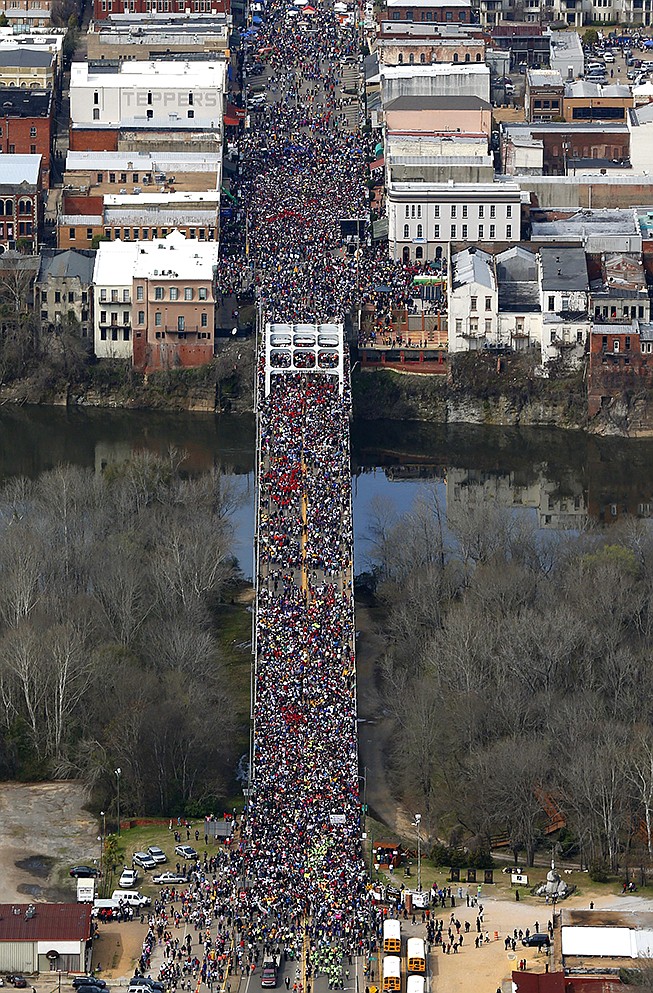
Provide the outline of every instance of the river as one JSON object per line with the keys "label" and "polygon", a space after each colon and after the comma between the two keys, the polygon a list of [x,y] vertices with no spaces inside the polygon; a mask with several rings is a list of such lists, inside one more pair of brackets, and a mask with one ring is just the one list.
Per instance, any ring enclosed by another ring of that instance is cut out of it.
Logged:
{"label": "river", "polygon": [[[543,529],[580,528],[589,520],[609,524],[628,514],[647,518],[653,515],[653,442],[597,438],[578,432],[453,425],[449,426],[379,421],[354,422],[352,429],[352,458],[356,572],[368,568],[372,546],[370,535],[373,523],[408,511],[420,493],[433,490],[444,512],[452,502],[492,501],[512,511],[527,514]],[[143,448],[162,453],[174,448],[186,452],[186,467],[193,472],[220,466],[232,479],[242,499],[234,515],[235,552],[247,578],[252,572],[255,418],[190,414],[6,406],[0,409],[0,481],[19,474],[33,477],[64,462],[98,470]]]}

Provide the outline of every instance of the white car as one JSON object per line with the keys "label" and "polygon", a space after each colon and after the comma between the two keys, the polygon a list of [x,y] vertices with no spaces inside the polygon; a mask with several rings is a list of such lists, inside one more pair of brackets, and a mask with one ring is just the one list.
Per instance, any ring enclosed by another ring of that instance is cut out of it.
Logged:
{"label": "white car", "polygon": [[153,882],[160,885],[177,884],[182,884],[187,882],[186,877],[173,871],[167,871],[153,876]]}
{"label": "white car", "polygon": [[192,846],[185,844],[180,844],[175,847],[175,853],[184,859],[189,860],[196,860],[198,856],[197,851]]}
{"label": "white car", "polygon": [[119,879],[119,888],[124,889],[128,889],[136,886],[138,879],[138,871],[125,867]]}
{"label": "white car", "polygon": [[148,854],[154,859],[155,863],[160,864],[167,862],[167,857],[163,850],[157,846],[150,846],[147,850]]}
{"label": "white car", "polygon": [[132,860],[133,864],[140,866],[143,870],[152,870],[157,868],[157,864],[154,858],[147,852],[139,851],[134,854]]}

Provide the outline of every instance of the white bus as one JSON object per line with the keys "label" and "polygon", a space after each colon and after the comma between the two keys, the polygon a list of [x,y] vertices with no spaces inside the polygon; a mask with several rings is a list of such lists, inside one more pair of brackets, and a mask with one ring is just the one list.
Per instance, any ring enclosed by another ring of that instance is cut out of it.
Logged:
{"label": "white bus", "polygon": [[382,985],[383,993],[400,993],[401,989],[401,960],[399,956],[386,956],[383,960],[383,983]]}
{"label": "white bus", "polygon": [[409,974],[424,974],[426,970],[425,944],[424,939],[417,937],[410,937],[407,942],[407,950],[406,954],[407,960],[407,970]]}
{"label": "white bus", "polygon": [[383,925],[383,951],[388,954],[401,955],[401,928],[399,920],[393,919],[385,919]]}

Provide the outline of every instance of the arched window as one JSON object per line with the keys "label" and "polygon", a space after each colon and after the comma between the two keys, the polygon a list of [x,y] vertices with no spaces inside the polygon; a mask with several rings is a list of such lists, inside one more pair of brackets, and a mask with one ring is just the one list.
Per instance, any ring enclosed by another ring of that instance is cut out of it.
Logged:
{"label": "arched window", "polygon": [[409,218],[410,214],[410,208],[408,204],[406,204],[405,209],[405,217],[408,218]]}
{"label": "arched window", "polygon": [[417,238],[422,238],[423,236],[423,225],[418,223],[417,228]]}
{"label": "arched window", "polygon": [[4,216],[4,201],[2,200],[0,200],[0,216]]}
{"label": "arched window", "polygon": [[423,248],[420,246],[416,248],[416,252],[415,253],[416,259],[421,260],[423,257]]}
{"label": "arched window", "polygon": [[22,215],[31,214],[31,201],[24,199],[19,200],[19,214]]}
{"label": "arched window", "polygon": [[425,64],[426,60],[425,54],[421,52],[420,57],[420,64]]}
{"label": "arched window", "polygon": [[409,262],[410,260],[410,248],[406,246],[404,246],[402,254],[402,258],[404,262]]}
{"label": "arched window", "polygon": [[477,53],[475,58],[475,62],[480,63],[482,59],[481,53]]}
{"label": "arched window", "polygon": [[405,225],[404,226],[404,239],[408,239],[410,236],[410,229],[408,224],[407,224]]}
{"label": "arched window", "polygon": [[403,64],[403,53],[399,53],[398,58],[398,62],[400,65]]}
{"label": "arched window", "polygon": [[465,63],[470,63],[471,59],[471,55],[468,53],[466,53],[465,56]]}
{"label": "arched window", "polygon": [[13,216],[14,210],[14,202],[10,199],[5,200],[5,216]]}
{"label": "arched window", "polygon": [[409,64],[412,65],[414,64],[414,55],[412,52],[409,56]]}

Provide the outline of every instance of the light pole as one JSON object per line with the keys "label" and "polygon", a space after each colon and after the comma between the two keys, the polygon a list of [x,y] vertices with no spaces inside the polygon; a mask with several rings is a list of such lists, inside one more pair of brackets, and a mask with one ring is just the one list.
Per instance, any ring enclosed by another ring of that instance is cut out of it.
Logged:
{"label": "light pole", "polygon": [[422,888],[421,881],[421,834],[420,830],[421,820],[421,814],[416,812],[415,817],[414,826],[416,826],[418,853],[417,882],[417,891],[421,892]]}
{"label": "light pole", "polygon": [[121,833],[120,822],[120,783],[122,771],[119,766],[115,771],[117,782],[117,833],[119,837]]}
{"label": "light pole", "polygon": [[100,861],[100,879],[103,880],[104,870],[104,851],[106,832],[106,814],[104,810],[99,812],[102,819],[101,838]]}

